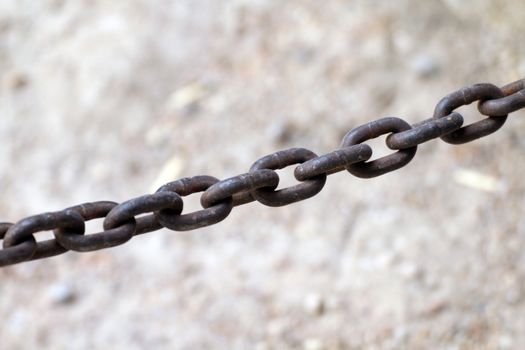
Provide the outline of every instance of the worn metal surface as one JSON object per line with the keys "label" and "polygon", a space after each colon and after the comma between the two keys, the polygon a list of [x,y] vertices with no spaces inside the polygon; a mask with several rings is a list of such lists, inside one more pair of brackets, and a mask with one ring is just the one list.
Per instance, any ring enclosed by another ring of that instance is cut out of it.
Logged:
{"label": "worn metal surface", "polygon": [[[230,196],[219,203],[198,211],[186,214],[181,214],[182,210],[182,205],[178,211],[170,207],[166,208],[160,208],[156,209],[155,214],[160,224],[165,227],[178,231],[186,231],[211,225],[220,222],[228,216],[233,207],[233,198]],[[219,179],[209,176],[196,176],[189,178],[184,178],[167,184],[158,189],[157,193],[167,192],[170,193],[175,193],[181,196],[186,196],[198,192],[205,191],[213,185],[219,182]]]}
{"label": "worn metal surface", "polygon": [[[505,96],[502,90],[491,84],[476,84],[474,85],[465,87],[446,96],[438,103],[435,109],[434,114],[434,119],[445,118],[457,108],[471,103],[477,101],[499,99]],[[462,127],[455,131],[441,136],[441,139],[452,144],[460,144],[469,142],[488,135],[498,130],[505,123],[507,115],[489,115],[489,117],[469,125]]]}
{"label": "worn metal surface", "polygon": [[[408,148],[400,150],[392,154],[370,162],[360,162],[347,166],[347,171],[358,177],[365,178],[370,178],[382,175],[400,168],[409,163],[413,158],[417,150],[417,145]],[[399,118],[393,117],[386,117],[368,123],[353,129],[345,135],[342,145],[346,147],[359,144],[373,138],[376,138],[382,135],[410,130],[411,126],[405,121]]]}
{"label": "worn metal surface", "polygon": [[[326,181],[326,174],[322,174],[303,181],[297,185],[279,190],[267,189],[262,188],[254,190],[252,193],[256,200],[263,204],[270,206],[282,206],[309,198],[320,192],[324,186]],[[293,164],[299,164],[317,158],[316,154],[304,148],[293,148],[287,150],[276,152],[260,159],[253,164],[250,171],[257,171],[263,169],[273,169],[271,170],[282,169]]]}
{"label": "worn metal surface", "polygon": [[[383,118],[352,129],[344,137],[341,148],[319,157],[312,151],[302,148],[294,148],[273,153],[258,160],[252,165],[250,172],[220,181],[212,176],[198,176],[177,180],[164,185],[155,193],[138,197],[119,204],[107,201],[86,203],[56,212],[45,213],[25,218],[15,223],[0,223],[0,237],[3,247],[0,251],[0,266],[4,266],[54,256],[71,250],[84,252],[102,249],[122,244],[136,235],[158,230],[164,227],[178,231],[192,230],[217,223],[225,219],[235,207],[256,200],[267,206],[282,206],[312,197],[321,191],[328,175],[345,169],[359,177],[368,178],[382,175],[400,168],[409,163],[415,155],[418,145],[438,137],[449,143],[456,144],[466,143],[493,133],[505,123],[508,114],[525,107],[525,78],[499,88],[491,84],[478,84],[465,87],[446,96],[436,106],[433,118],[411,126],[403,119],[391,117]],[[462,128],[463,118],[455,109],[479,100],[478,110],[489,117]],[[363,142],[387,134],[386,145],[397,152],[390,155],[368,162],[372,155],[372,148]],[[294,174],[299,184],[278,190],[279,176],[275,171],[297,163]],[[183,215],[183,197],[197,192],[204,192],[201,196],[202,210]],[[103,232],[85,235],[85,222],[98,218],[104,218]],[[55,238],[43,241],[36,240],[37,233],[52,230]]]}

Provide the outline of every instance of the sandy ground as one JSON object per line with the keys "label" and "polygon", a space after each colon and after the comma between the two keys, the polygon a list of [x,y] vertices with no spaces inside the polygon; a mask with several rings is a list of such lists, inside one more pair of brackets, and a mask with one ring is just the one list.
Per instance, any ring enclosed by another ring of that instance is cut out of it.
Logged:
{"label": "sandy ground", "polygon": [[[224,178],[247,171],[255,160],[274,151],[291,147],[306,147],[320,154],[338,147],[342,136],[351,128],[383,116],[400,116],[411,122],[430,117],[436,102],[447,93],[470,83],[489,82],[501,85],[525,76],[525,47],[520,36],[525,28],[524,1],[269,1],[59,1],[0,1],[0,220],[15,221],[27,215],[100,199],[122,201],[155,190],[160,184],[180,177],[203,174]],[[70,253],[51,259],[0,269],[1,349],[361,349],[525,349],[525,184],[521,177],[525,169],[525,114],[514,114],[497,134],[460,147],[435,141],[420,147],[415,159],[402,170],[373,180],[361,180],[344,173],[331,176],[323,192],[314,198],[285,208],[269,208],[255,203],[236,209],[223,223],[183,234],[165,230],[136,238],[120,247],[88,254]],[[382,138],[373,143],[375,156],[388,153]],[[478,117],[474,107],[461,108],[470,122]],[[197,208],[196,196],[191,196],[188,210]],[[291,170],[280,173],[290,179]]]}

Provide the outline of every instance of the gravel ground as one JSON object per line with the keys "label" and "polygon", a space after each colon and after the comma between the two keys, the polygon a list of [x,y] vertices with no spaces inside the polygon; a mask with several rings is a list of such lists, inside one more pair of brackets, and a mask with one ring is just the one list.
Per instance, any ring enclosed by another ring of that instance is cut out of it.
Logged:
{"label": "gravel ground", "polygon": [[[101,199],[120,201],[155,190],[162,183],[184,176],[210,174],[222,179],[246,171],[256,159],[279,149],[302,146],[323,154],[335,148],[349,129],[382,116],[400,116],[412,123],[430,117],[436,102],[447,93],[470,83],[489,82],[501,85],[525,76],[525,47],[519,35],[525,28],[524,1],[335,1],[211,1],[35,1],[5,0],[0,3],[0,171],[0,220],[15,221],[24,216]],[[525,195],[525,184],[520,176],[525,170],[525,117],[522,111],[513,115],[498,133],[459,147],[436,141],[420,146],[415,159],[404,169],[372,180],[361,180],[344,173],[331,176],[323,192],[312,199],[284,208],[267,208],[255,203],[236,209],[223,223],[197,231],[180,233],[165,230],[136,238],[120,247],[88,254],[70,253],[54,258],[0,269],[1,349],[339,349],[525,349]],[[375,157],[388,152],[381,138],[373,142]],[[472,107],[461,108],[469,121],[479,118]],[[197,209],[197,196],[190,196],[187,210]],[[290,171],[283,171],[283,186],[292,183]]]}

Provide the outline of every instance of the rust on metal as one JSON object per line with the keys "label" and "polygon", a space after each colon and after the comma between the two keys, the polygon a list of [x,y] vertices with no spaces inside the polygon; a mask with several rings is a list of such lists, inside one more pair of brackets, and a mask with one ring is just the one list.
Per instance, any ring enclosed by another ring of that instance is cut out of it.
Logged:
{"label": "rust on metal", "polygon": [[[401,149],[394,153],[369,162],[361,162],[347,166],[346,168],[352,175],[363,178],[370,178],[382,175],[400,168],[409,163],[413,158],[417,150],[417,145],[407,148]],[[386,134],[406,131],[411,129],[411,126],[405,121],[399,118],[393,117],[386,117],[368,123],[353,129],[344,136],[342,145],[346,147],[359,144],[366,141]]]}
{"label": "rust on metal", "polygon": [[[444,118],[451,114],[455,109],[473,103],[471,102],[504,98],[504,93],[496,85],[484,83],[465,87],[458,90],[445,96],[437,105],[434,112],[434,119]],[[489,117],[444,135],[440,137],[444,141],[451,144],[461,144],[469,142],[488,135],[496,131],[503,126],[507,118],[507,114],[500,116],[490,115]]]}
{"label": "rust on metal", "polygon": [[[125,243],[134,236],[164,228],[179,231],[192,230],[215,224],[225,219],[234,207],[256,201],[269,206],[282,206],[310,198],[320,192],[324,186],[328,175],[345,170],[358,177],[369,178],[385,174],[407,165],[416,154],[417,146],[437,138],[453,144],[466,143],[493,133],[505,123],[508,114],[525,108],[525,78],[499,88],[491,84],[478,84],[465,87],[446,96],[435,107],[433,118],[411,125],[402,119],[391,117],[378,119],[352,129],[346,134],[340,148],[320,156],[305,148],[294,148],[273,153],[258,160],[253,164],[249,172],[222,180],[209,176],[197,176],[177,180],[166,184],[153,193],[134,198],[119,204],[107,201],[92,202],[70,207],[60,211],[31,216],[14,223],[0,223],[0,267],[50,257],[70,251],[87,252],[111,247]],[[487,118],[463,127],[463,117],[453,110],[478,100],[478,111]],[[371,161],[372,149],[365,141],[387,134],[386,143],[389,148],[396,151],[390,155]],[[282,169],[298,163],[294,170],[294,175],[299,184],[278,190],[279,176],[275,170]],[[203,192],[200,198],[203,209],[192,213],[183,214],[183,197],[198,192]],[[85,222],[94,219],[104,219],[102,232],[85,234]],[[38,242],[36,236],[39,232],[53,230],[54,238]]]}
{"label": "rust on metal", "polygon": [[[252,194],[256,200],[265,205],[274,207],[283,206],[309,198],[320,192],[324,186],[326,181],[326,174],[321,174],[290,187],[278,190],[263,188],[253,190]],[[273,170],[282,169],[290,165],[303,163],[317,157],[317,155],[311,151],[303,148],[293,148],[287,150],[276,152],[266,156],[256,161],[251,167],[250,172],[254,172],[263,169],[271,169]]]}
{"label": "rust on metal", "polygon": [[[211,225],[220,222],[228,216],[233,207],[233,201],[231,197],[225,199],[217,204],[192,213],[185,214],[181,214],[182,210],[181,205],[181,211],[170,209],[163,209],[155,211],[156,218],[163,227],[178,231],[187,231]],[[189,178],[184,178],[167,184],[158,189],[157,193],[168,192],[175,193],[181,196],[186,196],[193,193],[205,191],[220,180],[211,176],[196,176]]]}
{"label": "rust on metal", "polygon": [[478,108],[481,114],[489,116],[504,116],[525,107],[525,79],[522,79],[502,87],[501,90],[505,97],[497,99],[479,101]]}

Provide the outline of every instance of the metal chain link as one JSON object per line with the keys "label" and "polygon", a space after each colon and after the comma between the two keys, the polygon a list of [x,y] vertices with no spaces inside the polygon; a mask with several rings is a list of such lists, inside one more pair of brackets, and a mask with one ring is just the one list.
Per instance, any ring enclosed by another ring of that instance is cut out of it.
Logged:
{"label": "metal chain link", "polygon": [[[509,114],[525,107],[525,78],[499,88],[491,84],[477,84],[465,87],[445,96],[435,107],[433,118],[411,125],[402,119],[393,117],[382,118],[354,128],[346,134],[339,149],[320,156],[305,148],[294,148],[276,152],[259,159],[252,166],[249,172],[220,181],[212,176],[197,176],[177,180],[164,185],[153,194],[148,194],[120,203],[105,201],[87,203],[67,208],[61,211],[41,214],[25,218],[15,223],[0,223],[0,240],[2,244],[0,251],[0,267],[58,255],[69,251],[88,252],[120,245],[130,240],[133,236],[166,228],[177,231],[187,231],[215,224],[225,219],[234,207],[257,201],[268,206],[282,206],[307,199],[319,193],[324,186],[328,175],[345,170],[358,177],[371,178],[399,169],[409,163],[416,154],[417,146],[437,138],[452,144],[463,144],[486,136],[498,130],[505,122]],[[457,108],[477,101],[479,113],[488,117],[465,127],[462,115],[454,112]],[[363,142],[387,134],[386,144],[394,153],[372,161],[368,161],[372,156],[372,148]],[[298,163],[294,171],[294,176],[299,184],[278,190],[279,176],[276,171]],[[183,197],[198,192],[203,192],[200,198],[203,209],[192,213],[183,214]],[[85,222],[103,217],[103,231],[92,234],[85,234]],[[53,230],[54,238],[42,241],[35,238],[38,233]]]}

